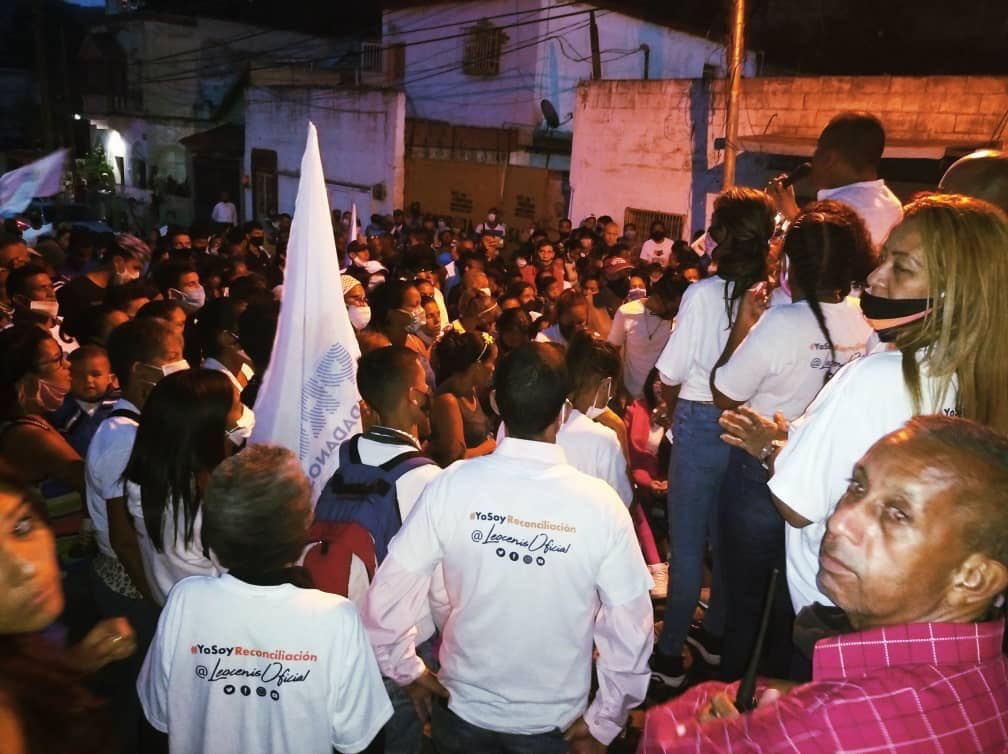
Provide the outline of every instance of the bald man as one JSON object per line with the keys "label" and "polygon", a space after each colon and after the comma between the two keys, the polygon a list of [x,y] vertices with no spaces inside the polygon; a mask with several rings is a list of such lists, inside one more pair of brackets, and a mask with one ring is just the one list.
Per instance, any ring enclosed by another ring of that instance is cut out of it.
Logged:
{"label": "bald man", "polygon": [[739,715],[732,704],[738,685],[705,684],[648,713],[639,754],[671,754],[681,752],[939,752],[1003,752],[1008,730],[1008,661],[1001,651],[1005,620],[997,602],[1008,584],[1008,439],[971,421],[928,415],[910,420],[904,427],[882,438],[855,464],[849,486],[828,521],[819,556],[818,586],[838,607],[811,606],[796,619],[795,642],[801,652],[813,649],[813,682],[765,691],[756,710]]}
{"label": "bald man", "polygon": [[982,148],[959,159],[948,168],[939,184],[939,190],[946,193],[956,193],[988,201],[1008,213],[1008,152]]}

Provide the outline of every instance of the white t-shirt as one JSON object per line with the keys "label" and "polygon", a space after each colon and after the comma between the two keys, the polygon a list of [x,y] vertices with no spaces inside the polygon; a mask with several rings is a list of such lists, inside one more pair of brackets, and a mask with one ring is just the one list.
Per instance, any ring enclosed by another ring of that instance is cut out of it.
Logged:
{"label": "white t-shirt", "polygon": [[214,222],[221,223],[228,223],[232,225],[237,225],[237,211],[236,207],[233,203],[220,201],[213,207],[211,217]]}
{"label": "white t-shirt", "polygon": [[664,268],[668,266],[670,260],[674,242],[671,238],[667,237],[660,242],[657,242],[650,238],[644,241],[641,248],[640,256],[640,260],[645,263],[651,263],[656,262]]}
{"label": "white t-shirt", "polygon": [[[656,364],[665,385],[682,385],[678,398],[700,402],[713,401],[709,383],[711,371],[723,351],[730,333],[730,328],[724,300],[726,281],[717,275],[690,285],[683,295],[679,311],[672,325],[671,334]],[[728,283],[728,296],[733,291],[733,284]],[[737,301],[732,312],[737,311]]]}
{"label": "white t-shirt", "polygon": [[888,236],[892,228],[902,220],[903,215],[901,202],[885,184],[882,179],[858,182],[830,189],[824,189],[817,192],[818,201],[830,199],[844,203],[857,212],[864,222],[874,245],[879,248]]}
{"label": "white t-shirt", "polygon": [[185,545],[184,536],[183,517],[180,509],[177,519],[170,515],[170,509],[166,506],[162,521],[163,551],[159,552],[155,549],[144,520],[140,487],[132,482],[127,482],[127,505],[133,521],[151,595],[158,604],[163,604],[172,586],[184,578],[194,575],[216,575],[220,573],[205,554],[201,539],[202,509],[197,510],[194,520],[193,540],[189,546]]}
{"label": "white t-shirt", "polygon": [[[396,482],[396,492],[401,518],[404,522],[425,488],[443,470],[437,465],[432,463],[414,469],[402,475]],[[429,599],[432,608],[418,621],[416,643],[422,643],[435,633],[435,622],[431,612],[445,612],[447,605],[447,596],[444,589],[443,575],[439,568],[432,577]],[[408,443],[398,444],[384,443],[362,437],[357,445],[362,463],[378,466],[404,453],[416,451],[416,447]],[[351,566],[348,596],[356,605],[362,600],[369,586],[369,582],[365,565],[354,555]]]}
{"label": "white t-shirt", "polygon": [[567,465],[563,450],[554,444],[504,438],[492,455],[455,462],[432,482],[390,546],[390,557],[407,570],[422,574],[441,562],[452,607],[443,631],[440,679],[450,693],[449,709],[470,723],[489,730],[533,735],[567,727],[586,710],[590,682],[595,618],[602,605],[619,606],[646,593],[652,584],[627,510],[610,486]]}
{"label": "white t-shirt", "polygon": [[835,356],[831,355],[829,346],[807,301],[768,308],[725,365],[718,369],[715,380],[718,390],[731,399],[748,402],[753,409],[765,416],[771,416],[780,410],[789,421],[800,416],[824,384],[824,378],[828,371],[834,373],[842,366],[866,354],[866,343],[873,331],[862,315],[859,306],[845,302],[820,304],[828,330],[835,347]]}
{"label": "white t-shirt", "polygon": [[[817,582],[819,548],[827,520],[845,491],[854,465],[875,442],[900,427],[916,414],[903,378],[900,352],[882,351],[859,359],[844,368],[823,388],[802,417],[792,424],[788,440],[775,461],[774,474],[769,482],[770,491],[791,509],[813,523],[803,528],[786,526],[787,577],[795,612],[814,602],[832,604],[818,589]],[[924,400],[923,413],[955,414],[955,389],[941,401],[928,400],[938,385],[921,368],[921,381]]]}
{"label": "white t-shirt", "polygon": [[392,709],[361,622],[352,604],[340,596],[289,585],[253,586],[226,575],[218,577],[192,577],[180,582],[170,594],[136,684],[146,718],[157,730],[168,733],[172,754],[239,752],[246,754],[330,754],[333,746],[342,753],[363,751],[391,715]]}
{"label": "white t-shirt", "polygon": [[[85,476],[86,498],[89,515],[95,527],[96,539],[100,552],[109,557],[117,557],[110,544],[106,500],[125,496],[123,475],[130,458],[137,430],[137,422],[130,418],[117,416],[108,418],[99,425],[90,443],[86,456]],[[113,411],[125,410],[141,413],[129,400],[120,399],[113,405]]]}
{"label": "white t-shirt", "polygon": [[626,460],[618,437],[613,430],[595,421],[576,409],[571,409],[569,415],[557,433],[556,444],[563,449],[567,462],[580,471],[605,482],[616,491],[623,503],[629,507],[633,499],[633,490],[628,477]]}
{"label": "white t-shirt", "polygon": [[671,329],[671,322],[649,311],[644,305],[644,299],[625,303],[617,309],[608,338],[609,342],[623,349],[624,385],[633,398],[642,398],[645,380],[666,345]]}

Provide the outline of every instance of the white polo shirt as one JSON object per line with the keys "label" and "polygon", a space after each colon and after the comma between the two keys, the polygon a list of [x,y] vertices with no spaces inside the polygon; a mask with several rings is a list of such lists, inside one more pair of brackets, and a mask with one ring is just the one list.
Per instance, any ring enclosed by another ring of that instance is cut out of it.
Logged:
{"label": "white polo shirt", "polygon": [[653,313],[644,306],[644,299],[625,303],[617,309],[608,337],[608,342],[623,348],[623,373],[625,387],[632,397],[639,398],[643,396],[643,388],[647,375],[655,365],[667,342],[672,328],[671,321],[664,319]]}
{"label": "white polo shirt", "polygon": [[809,305],[805,301],[768,308],[726,363],[717,370],[714,383],[720,392],[733,400],[746,402],[759,413],[769,417],[780,410],[789,421],[799,417],[822,387],[827,373],[834,373],[842,366],[866,354],[866,344],[873,331],[862,315],[857,302],[844,301],[839,303],[820,303],[828,331],[835,347],[832,353]]}
{"label": "white polo shirt", "polygon": [[824,189],[817,192],[818,201],[830,199],[844,203],[857,212],[864,222],[874,245],[878,248],[884,243],[893,227],[902,220],[903,215],[901,202],[885,184],[883,179],[857,182],[830,189]]}
{"label": "white polo shirt", "polygon": [[[681,385],[679,398],[699,402],[713,402],[710,388],[710,373],[723,351],[730,332],[730,327],[724,298],[726,289],[730,297],[734,286],[717,275],[689,285],[683,295],[678,313],[673,323],[670,336],[656,363],[663,383],[669,385]],[[737,301],[732,311],[737,311]]]}
{"label": "white polo shirt", "polygon": [[219,577],[193,577],[180,582],[170,594],[136,684],[147,720],[158,730],[167,733],[172,754],[239,752],[246,754],[330,754],[334,746],[340,752],[363,751],[391,715],[392,709],[363,627],[352,604],[340,596],[290,585],[254,586],[226,575]]}
{"label": "white polo shirt", "polygon": [[428,486],[414,510],[390,545],[389,560],[414,573],[424,573],[441,563],[452,607],[444,628],[439,677],[450,693],[449,708],[469,723],[490,730],[521,734],[537,734],[567,727],[585,711],[590,684],[595,620],[601,606],[620,606],[646,593],[652,584],[627,510],[610,486],[571,467],[558,445],[505,437],[493,454],[454,463]]}
{"label": "white polo shirt", "polygon": [[[105,419],[98,427],[91,441],[86,455],[85,476],[86,498],[89,515],[94,525],[97,544],[101,553],[112,558],[117,557],[110,544],[106,500],[125,496],[123,476],[131,455],[138,424],[132,418],[117,416]],[[113,411],[128,410],[140,414],[139,409],[129,401],[121,398],[113,405]]]}
{"label": "white polo shirt", "polygon": [[[881,351],[857,360],[843,368],[819,393],[802,417],[792,424],[787,442],[775,460],[774,473],[769,482],[770,491],[791,509],[813,523],[803,528],[786,526],[787,578],[795,612],[812,603],[833,604],[819,591],[817,583],[819,549],[828,519],[847,487],[854,465],[877,440],[900,427],[917,413],[903,379],[900,351]],[[933,406],[925,402],[922,413],[942,413],[955,416],[955,389]],[[927,397],[937,390],[937,384],[921,368],[922,395]]]}

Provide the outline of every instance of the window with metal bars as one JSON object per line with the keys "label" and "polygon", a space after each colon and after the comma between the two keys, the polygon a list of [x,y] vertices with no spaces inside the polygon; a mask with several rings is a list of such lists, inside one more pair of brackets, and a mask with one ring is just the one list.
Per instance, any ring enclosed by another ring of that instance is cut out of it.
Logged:
{"label": "window with metal bars", "polygon": [[508,38],[503,31],[486,21],[481,21],[475,26],[466,29],[467,35],[464,39],[463,58],[462,66],[464,74],[474,76],[497,76],[500,72],[500,60],[502,49]]}
{"label": "window with metal bars", "polygon": [[659,211],[626,207],[624,214],[624,225],[632,224],[636,227],[639,238],[646,238],[653,223],[660,221],[665,227],[667,237],[674,239],[682,239],[686,219],[685,215],[669,213]]}

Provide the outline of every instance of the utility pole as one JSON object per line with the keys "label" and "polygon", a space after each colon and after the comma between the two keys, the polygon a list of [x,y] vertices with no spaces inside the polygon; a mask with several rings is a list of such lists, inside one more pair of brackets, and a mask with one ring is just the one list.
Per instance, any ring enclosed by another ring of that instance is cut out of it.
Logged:
{"label": "utility pole", "polygon": [[592,65],[592,80],[599,80],[602,78],[598,27],[597,27],[595,11],[591,10],[589,14],[589,19],[590,25],[589,29],[590,35],[590,42]]}
{"label": "utility pole", "polygon": [[36,71],[38,79],[41,125],[44,146],[47,151],[51,151],[55,147],[52,118],[52,113],[47,65],[47,52],[45,42],[44,26],[45,22],[43,4],[43,0],[33,0],[33,23]]}
{"label": "utility pole", "polygon": [[745,54],[745,21],[746,5],[745,0],[732,0],[731,26],[728,53],[728,67],[725,152],[723,166],[723,189],[731,188],[734,184],[738,135],[738,129],[742,74]]}

